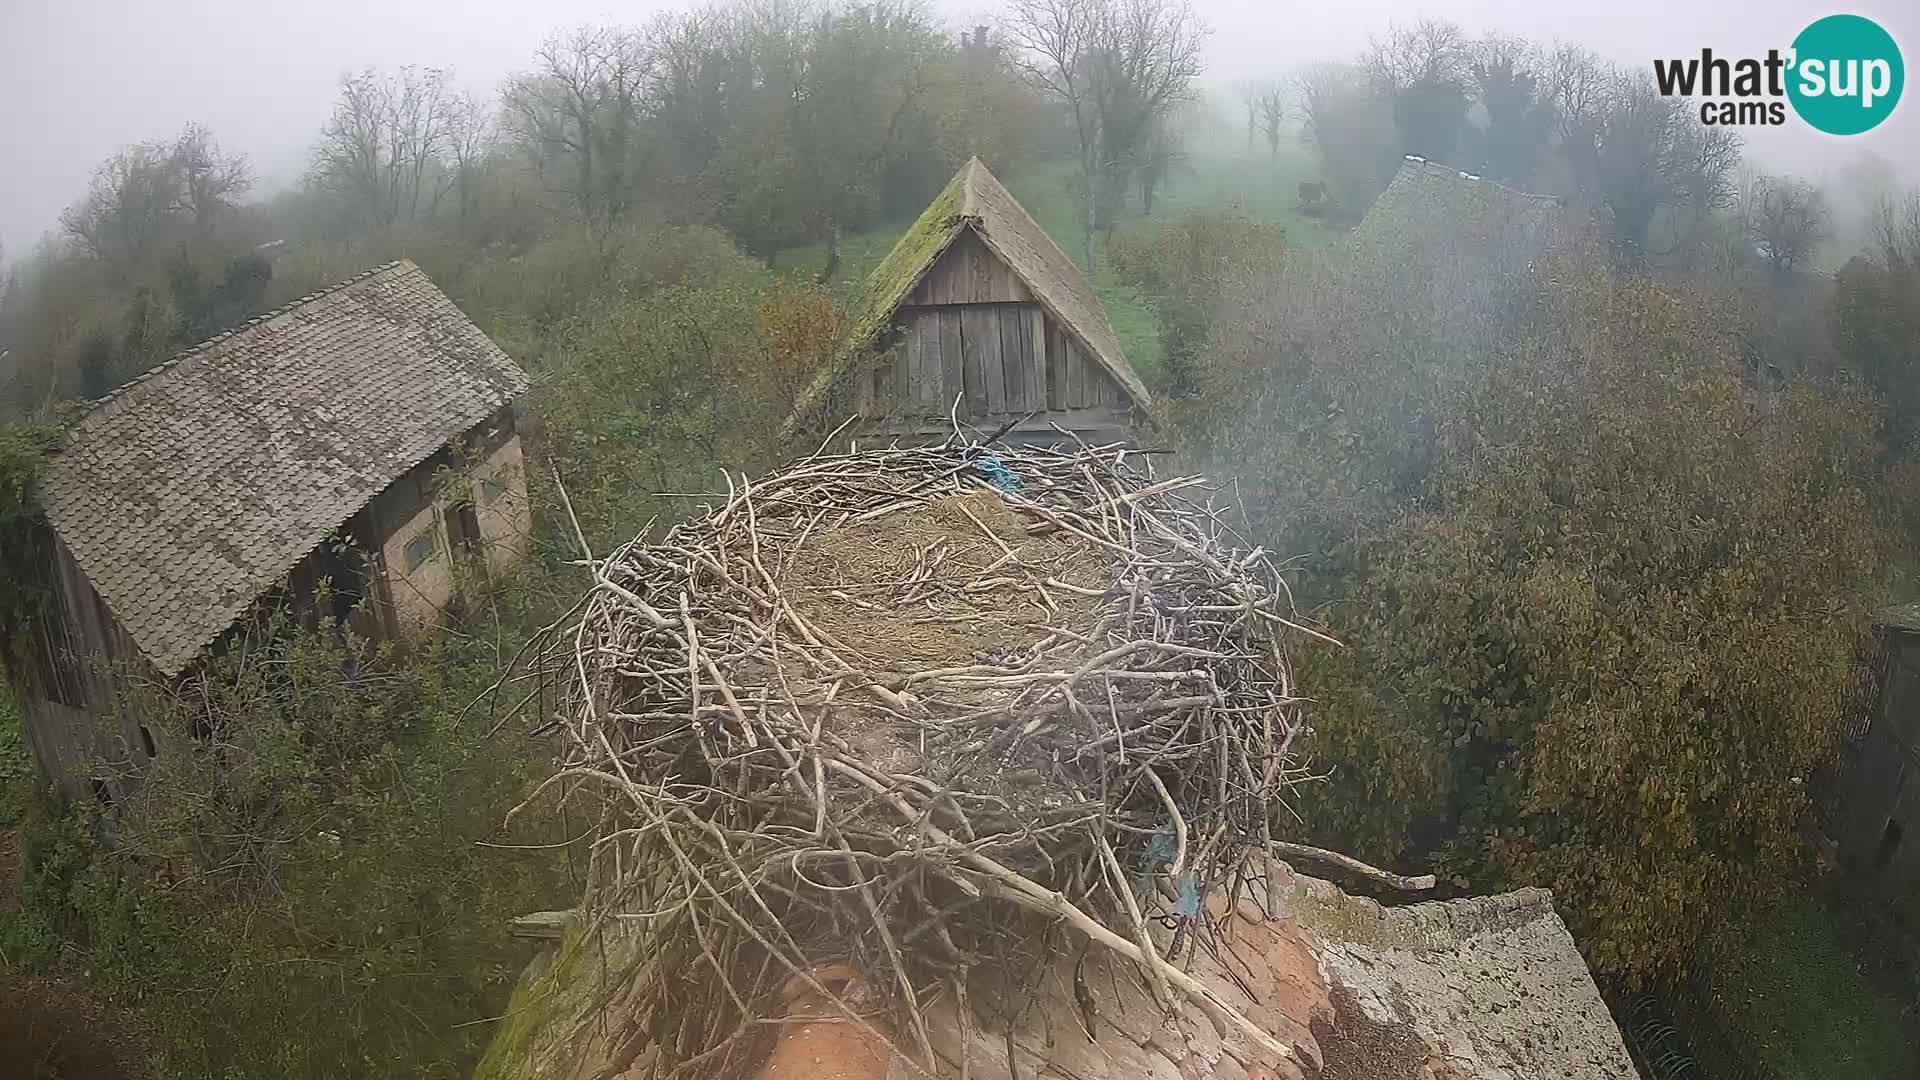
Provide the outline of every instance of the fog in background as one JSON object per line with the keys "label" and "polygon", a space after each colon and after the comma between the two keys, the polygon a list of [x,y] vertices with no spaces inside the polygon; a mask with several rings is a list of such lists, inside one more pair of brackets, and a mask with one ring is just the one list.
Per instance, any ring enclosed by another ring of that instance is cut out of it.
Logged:
{"label": "fog in background", "polygon": [[[209,0],[178,4],[2,0],[0,12],[0,142],[7,165],[0,172],[0,243],[16,258],[57,222],[59,211],[82,194],[93,166],[131,142],[169,138],[188,122],[206,125],[225,148],[250,157],[266,195],[296,179],[346,71],[411,65],[450,68],[462,87],[489,94],[506,75],[525,69],[539,40],[553,31],[588,22],[642,23],[658,12],[690,5],[661,3],[609,5],[599,0],[340,0],[328,5]],[[1496,31],[1540,41],[1577,40],[1615,61],[1644,68],[1655,55],[1681,55],[1708,45],[1724,55],[1744,56],[1787,45],[1805,24],[1838,8],[1796,0],[1675,4],[1669,0],[1624,0],[1606,4],[1510,3],[1488,0],[1344,0],[1339,3],[1195,2],[1214,32],[1208,44],[1208,84],[1280,76],[1314,61],[1350,58],[1391,21],[1433,17],[1455,20],[1473,35]],[[1746,128],[1750,156],[1765,168],[1820,179],[1866,148],[1897,162],[1908,185],[1920,174],[1920,92],[1909,88],[1895,115],[1872,134],[1846,139],[1826,137],[1793,120],[1785,129]],[[1911,6],[1877,2],[1846,8],[1880,21],[1902,45],[1910,69],[1920,55],[1920,12]],[[957,28],[994,19],[994,5],[964,0],[943,0],[933,8]]]}

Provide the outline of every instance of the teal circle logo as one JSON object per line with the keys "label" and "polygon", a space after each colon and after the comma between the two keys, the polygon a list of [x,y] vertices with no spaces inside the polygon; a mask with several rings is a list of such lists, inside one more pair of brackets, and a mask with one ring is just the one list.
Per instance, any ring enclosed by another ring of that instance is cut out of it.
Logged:
{"label": "teal circle logo", "polygon": [[1904,68],[1899,50],[1891,35],[1874,21],[1857,15],[1839,14],[1823,18],[1806,27],[1793,42],[1793,60],[1787,88],[1789,100],[1800,117],[1820,131],[1836,135],[1854,135],[1869,131],[1887,118],[1898,103],[1904,83]]}

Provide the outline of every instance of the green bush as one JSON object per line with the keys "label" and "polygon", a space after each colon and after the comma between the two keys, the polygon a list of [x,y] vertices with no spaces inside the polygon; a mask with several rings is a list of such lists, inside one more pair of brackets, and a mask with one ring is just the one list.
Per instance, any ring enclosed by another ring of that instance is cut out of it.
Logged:
{"label": "green bush", "polygon": [[1856,649],[1894,545],[1871,501],[1880,451],[1877,408],[1848,390],[1805,386],[1770,394],[1744,384],[1733,339],[1707,304],[1647,281],[1621,281],[1563,266],[1555,276],[1493,288],[1432,276],[1420,265],[1352,268],[1316,279],[1332,288],[1289,306],[1286,283],[1268,293],[1283,302],[1241,314],[1216,365],[1240,374],[1200,406],[1219,419],[1199,442],[1249,480],[1257,523],[1278,548],[1322,550],[1305,584],[1347,649],[1309,654],[1301,681],[1316,693],[1311,745],[1332,778],[1304,790],[1300,813],[1314,832],[1378,857],[1435,863],[1483,888],[1550,885],[1596,971],[1631,980],[1671,973],[1685,963],[1706,928],[1738,919],[1794,881],[1805,779],[1831,754],[1848,714]]}
{"label": "green bush", "polygon": [[1109,262],[1117,279],[1148,297],[1160,327],[1164,373],[1169,394],[1184,398],[1198,389],[1197,365],[1208,342],[1221,301],[1230,286],[1270,275],[1284,253],[1285,233],[1279,226],[1257,221],[1237,210],[1194,210],[1147,237],[1116,235],[1108,247]]}
{"label": "green bush", "polygon": [[492,651],[456,639],[406,656],[327,634],[290,631],[270,642],[232,651],[177,697],[143,703],[161,750],[133,796],[106,817],[92,804],[33,815],[23,834],[22,912],[0,934],[9,956],[41,973],[65,977],[141,1015],[165,1076],[464,1076],[485,1046],[491,1018],[503,1009],[521,962],[504,933],[508,919],[525,911],[567,906],[578,893],[561,854],[492,850],[479,844],[554,840],[554,823],[537,820],[504,837],[498,825],[542,768],[541,749],[514,725],[487,739],[487,708],[466,709],[495,677]]}

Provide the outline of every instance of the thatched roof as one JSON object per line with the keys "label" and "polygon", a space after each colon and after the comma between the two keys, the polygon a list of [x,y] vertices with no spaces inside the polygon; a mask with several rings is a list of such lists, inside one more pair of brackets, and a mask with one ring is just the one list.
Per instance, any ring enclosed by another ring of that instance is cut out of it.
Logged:
{"label": "thatched roof", "polygon": [[1439,244],[1452,259],[1497,263],[1516,272],[1532,266],[1570,226],[1566,200],[1557,196],[1524,192],[1476,175],[1415,156],[1407,156],[1398,174],[1369,210],[1354,234],[1358,244],[1392,249]]}
{"label": "thatched roof", "polygon": [[414,264],[403,259],[304,298],[184,352],[110,393],[78,421],[42,479],[41,496],[49,520],[115,618],[161,675],[177,674],[315,547],[395,480],[523,391],[528,379]]}
{"label": "thatched roof", "polygon": [[868,279],[860,316],[837,363],[808,393],[808,402],[817,401],[835,377],[885,334],[900,306],[940,257],[969,229],[1001,259],[1086,352],[1143,408],[1151,405],[1150,393],[1125,357],[1105,311],[1081,268],[1069,257],[977,157],[969,160],[929,205]]}

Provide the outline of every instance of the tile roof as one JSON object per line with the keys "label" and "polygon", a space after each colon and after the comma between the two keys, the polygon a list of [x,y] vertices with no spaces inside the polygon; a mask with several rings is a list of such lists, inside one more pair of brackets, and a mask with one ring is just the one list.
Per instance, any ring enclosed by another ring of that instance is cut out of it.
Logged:
{"label": "tile roof", "polygon": [[41,497],[49,519],[119,623],[162,676],[177,674],[315,547],[396,479],[527,388],[527,377],[412,263],[402,259],[318,292],[178,355],[100,399],[78,422],[42,479]]}
{"label": "tile roof", "polygon": [[976,156],[963,166],[868,278],[861,314],[845,351],[802,398],[801,411],[809,408],[864,347],[889,326],[896,310],[964,230],[974,230],[1093,358],[1142,408],[1151,405],[1150,393],[1125,356],[1105,311],[1084,273]]}
{"label": "tile roof", "polygon": [[[990,1004],[976,1016],[963,1015],[950,993],[927,1007],[928,1038],[940,1060],[936,1080],[1075,1077],[1081,1080],[1236,1080],[1338,1077],[1348,1080],[1638,1080],[1624,1041],[1549,893],[1541,889],[1389,908],[1274,860],[1268,867],[1269,892],[1256,887],[1234,907],[1214,901],[1215,939],[1188,958],[1187,973],[1293,1053],[1276,1062],[1238,1030],[1221,1030],[1190,1006],[1172,1017],[1150,998],[1137,972],[1069,942],[1018,975],[1020,1007],[1010,1021]],[[648,1018],[607,979],[632,978],[648,940],[630,921],[594,920],[603,935],[573,963],[549,965],[539,982],[515,994],[551,993],[562,1004],[545,1015],[571,1017],[597,1008],[647,1030]],[[874,1080],[907,1074],[888,1067],[886,1044],[861,1040],[831,1048],[811,1039],[806,1007],[789,1007],[778,1048],[755,1076],[759,1080],[814,1076]],[[521,1041],[496,1075],[502,1080],[539,1080],[577,1074],[547,1063],[610,1060],[618,1045],[594,1033],[633,1028],[556,1021],[501,1036]],[[900,1054],[915,1054],[913,1037],[896,1034]],[[828,1010],[822,1024],[844,1032],[849,1028]],[[1170,935],[1150,923],[1162,949],[1171,949]],[[1017,1047],[1017,1073],[1006,1061]],[[991,980],[992,964],[974,968]]]}

